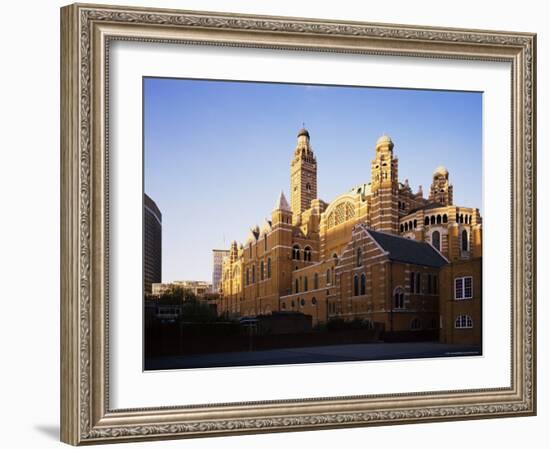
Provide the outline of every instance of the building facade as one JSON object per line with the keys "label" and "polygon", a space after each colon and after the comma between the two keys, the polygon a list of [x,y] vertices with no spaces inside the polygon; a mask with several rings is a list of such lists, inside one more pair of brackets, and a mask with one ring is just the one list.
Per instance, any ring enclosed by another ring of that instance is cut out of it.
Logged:
{"label": "building facade", "polygon": [[143,258],[143,271],[144,293],[148,294],[152,293],[152,284],[161,282],[162,278],[162,214],[154,201],[146,194],[144,194],[144,208],[143,217],[144,215],[143,249],[144,253]]}
{"label": "building facade", "polygon": [[[336,318],[347,320],[359,319],[374,323],[382,323],[385,329],[394,331],[440,329],[440,336],[450,342],[479,343],[478,334],[470,330],[480,328],[481,288],[481,269],[482,245],[482,222],[478,208],[453,205],[453,188],[449,180],[449,172],[442,166],[434,171],[428,198],[424,197],[421,185],[414,193],[406,179],[402,183],[398,176],[398,159],[394,153],[394,144],[389,136],[381,136],[376,143],[371,164],[370,182],[357,185],[328,203],[317,197],[317,160],[310,142],[309,132],[303,128],[299,133],[290,168],[290,205],[282,191],[271,213],[271,220],[251,228],[247,241],[241,244],[233,241],[223,263],[218,312],[236,316],[252,316],[269,314],[275,311],[298,311],[312,316],[314,325]],[[462,300],[454,308],[456,279],[465,277],[464,272],[471,272],[479,297]],[[445,332],[461,317],[455,332]],[[472,327],[461,327],[463,320]]]}
{"label": "building facade", "polygon": [[223,259],[229,255],[229,250],[217,249],[213,250],[213,263],[212,286],[212,290],[215,294],[220,291],[222,275],[222,269]]}
{"label": "building facade", "polygon": [[172,289],[177,287],[185,289],[191,291],[196,297],[201,297],[208,293],[212,293],[212,284],[204,281],[188,280],[183,280],[181,281],[176,281],[169,283],[156,283],[152,284],[152,290],[151,292],[153,296],[159,296],[168,291]]}

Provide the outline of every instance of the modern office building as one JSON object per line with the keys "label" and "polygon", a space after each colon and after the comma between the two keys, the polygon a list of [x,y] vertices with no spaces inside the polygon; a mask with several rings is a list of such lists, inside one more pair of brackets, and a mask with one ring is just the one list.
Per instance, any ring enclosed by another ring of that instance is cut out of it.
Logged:
{"label": "modern office building", "polygon": [[223,259],[229,256],[229,250],[217,249],[213,250],[213,262],[212,285],[212,291],[216,293],[220,291],[220,284],[222,277],[222,267]]}
{"label": "modern office building", "polygon": [[162,278],[162,214],[154,201],[146,194],[144,194],[143,251],[143,272],[144,294],[152,294],[152,284],[161,282]]}

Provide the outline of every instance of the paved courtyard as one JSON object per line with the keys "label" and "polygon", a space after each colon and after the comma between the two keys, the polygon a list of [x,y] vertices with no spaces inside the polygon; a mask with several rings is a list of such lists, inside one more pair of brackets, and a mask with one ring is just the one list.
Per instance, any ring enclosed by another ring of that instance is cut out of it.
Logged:
{"label": "paved courtyard", "polygon": [[216,353],[152,358],[146,360],[145,370],[153,370],[221,367],[308,363],[377,360],[465,356],[481,355],[481,346],[448,345],[435,342],[415,342],[413,343],[378,343],[320,346],[264,350],[260,351]]}

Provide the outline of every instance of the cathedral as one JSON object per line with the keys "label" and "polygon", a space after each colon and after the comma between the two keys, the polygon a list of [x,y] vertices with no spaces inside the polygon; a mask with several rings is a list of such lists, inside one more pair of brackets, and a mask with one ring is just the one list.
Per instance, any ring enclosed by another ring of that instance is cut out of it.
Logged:
{"label": "cathedral", "polygon": [[347,320],[361,319],[368,323],[376,323],[388,331],[439,330],[440,341],[451,343],[479,344],[481,340],[481,295],[482,223],[479,209],[455,205],[448,170],[443,167],[435,168],[427,199],[420,187],[414,192],[406,179],[402,183],[398,176],[398,160],[394,153],[394,144],[389,136],[382,135],[376,143],[372,161],[370,182],[357,185],[328,203],[319,198],[317,192],[317,160],[311,144],[308,130],[300,129],[290,165],[290,203],[281,191],[271,214],[271,220],[251,228],[247,241],[243,245],[233,241],[223,262],[218,313],[238,317],[290,312],[299,312],[311,316],[314,326],[336,318]]}

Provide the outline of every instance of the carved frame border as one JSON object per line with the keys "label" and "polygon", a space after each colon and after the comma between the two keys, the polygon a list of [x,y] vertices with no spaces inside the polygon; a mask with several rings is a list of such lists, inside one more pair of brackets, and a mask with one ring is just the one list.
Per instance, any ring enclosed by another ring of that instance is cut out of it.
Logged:
{"label": "carved frame border", "polygon": [[[61,440],[71,444],[77,444],[301,430],[388,424],[529,415],[536,414],[536,303],[536,186],[535,127],[536,87],[536,38],[535,34],[317,20],[309,19],[75,4],[61,9],[61,404]],[[109,44],[113,39],[313,51],[349,52],[369,54],[510,61],[512,65],[512,198],[512,388],[336,398],[308,398],[296,400],[132,410],[110,410],[108,376],[108,276],[108,207],[108,127],[107,88]]]}

